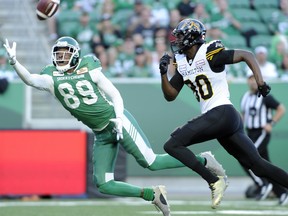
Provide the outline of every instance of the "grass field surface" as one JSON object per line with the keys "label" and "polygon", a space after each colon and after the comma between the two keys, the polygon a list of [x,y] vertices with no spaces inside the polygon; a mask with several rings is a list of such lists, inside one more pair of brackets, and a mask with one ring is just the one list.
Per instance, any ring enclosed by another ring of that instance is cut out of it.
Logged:
{"label": "grass field surface", "polygon": [[[33,201],[0,200],[0,216],[134,216],[157,215],[162,216],[162,214],[157,211],[153,205],[140,199],[122,198],[116,198],[114,199],[87,199],[77,200],[57,199]],[[281,206],[277,205],[277,200],[269,200],[260,202],[252,200],[237,198],[223,200],[221,206],[217,209],[211,209],[210,206],[211,202],[205,197],[194,197],[193,200],[189,200],[185,196],[182,200],[181,197],[170,198],[171,214],[172,216],[181,215],[190,215],[205,216],[209,215],[218,216],[236,216],[234,215],[251,216],[259,215],[266,216],[288,215],[288,206]]]}

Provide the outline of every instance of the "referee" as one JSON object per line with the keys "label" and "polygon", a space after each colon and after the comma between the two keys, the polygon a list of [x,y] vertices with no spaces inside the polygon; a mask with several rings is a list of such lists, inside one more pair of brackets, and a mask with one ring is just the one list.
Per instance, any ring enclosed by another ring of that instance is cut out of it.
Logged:
{"label": "referee", "polygon": [[[253,73],[247,75],[247,79],[249,90],[243,96],[241,100],[241,111],[243,116],[244,124],[246,128],[247,133],[251,140],[253,141],[261,156],[267,160],[270,161],[268,149],[268,145],[270,141],[272,129],[279,120],[281,119],[285,112],[285,106],[279,102],[270,94],[265,97],[258,97],[258,93],[257,84],[253,75]],[[270,182],[266,179],[255,176],[251,170],[247,170],[244,166],[243,168],[252,179],[257,186],[258,190],[258,194],[256,196],[256,200],[264,200],[269,194],[272,189],[275,194],[279,200],[279,205],[284,205],[288,203],[288,191],[284,188],[276,183]]]}

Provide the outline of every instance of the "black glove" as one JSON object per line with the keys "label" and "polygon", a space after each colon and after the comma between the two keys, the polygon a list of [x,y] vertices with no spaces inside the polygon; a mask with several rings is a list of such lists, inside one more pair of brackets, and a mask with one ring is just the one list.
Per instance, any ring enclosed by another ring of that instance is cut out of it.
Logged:
{"label": "black glove", "polygon": [[269,93],[271,91],[271,87],[267,84],[264,82],[265,83],[261,86],[258,86],[258,96],[259,98],[262,94],[263,97],[266,97]]}
{"label": "black glove", "polygon": [[159,67],[161,75],[162,75],[166,74],[168,70],[168,66],[170,63],[171,55],[170,57],[167,53],[165,54],[161,57]]}

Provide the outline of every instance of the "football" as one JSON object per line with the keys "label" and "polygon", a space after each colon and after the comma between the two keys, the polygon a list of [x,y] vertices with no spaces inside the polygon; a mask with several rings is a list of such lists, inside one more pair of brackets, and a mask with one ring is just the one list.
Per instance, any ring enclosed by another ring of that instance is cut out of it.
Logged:
{"label": "football", "polygon": [[36,11],[37,17],[40,20],[45,20],[53,16],[57,11],[59,7],[60,1],[61,0],[39,0],[38,4],[37,5]]}

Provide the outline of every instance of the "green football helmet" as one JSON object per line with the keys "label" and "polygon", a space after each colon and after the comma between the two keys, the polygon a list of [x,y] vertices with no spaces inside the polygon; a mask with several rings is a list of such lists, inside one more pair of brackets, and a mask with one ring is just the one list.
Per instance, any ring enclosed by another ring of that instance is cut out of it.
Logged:
{"label": "green football helmet", "polygon": [[[75,67],[78,65],[81,52],[79,44],[76,40],[71,37],[65,36],[58,39],[52,48],[52,61],[55,66],[59,72],[65,72],[70,69]],[[63,64],[66,63],[67,61],[67,64]]]}

